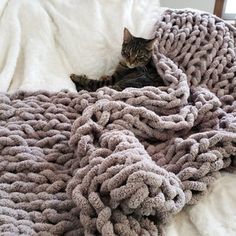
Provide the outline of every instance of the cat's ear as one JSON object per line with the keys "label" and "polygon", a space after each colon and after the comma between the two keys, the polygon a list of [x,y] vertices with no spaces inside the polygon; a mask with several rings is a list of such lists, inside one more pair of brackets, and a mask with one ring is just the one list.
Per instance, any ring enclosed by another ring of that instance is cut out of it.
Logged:
{"label": "cat's ear", "polygon": [[133,37],[132,35],[127,28],[124,28],[123,41],[125,43],[129,43]]}
{"label": "cat's ear", "polygon": [[153,50],[155,43],[157,42],[157,38],[152,39],[148,40],[147,45],[146,43],[146,48],[149,50]]}

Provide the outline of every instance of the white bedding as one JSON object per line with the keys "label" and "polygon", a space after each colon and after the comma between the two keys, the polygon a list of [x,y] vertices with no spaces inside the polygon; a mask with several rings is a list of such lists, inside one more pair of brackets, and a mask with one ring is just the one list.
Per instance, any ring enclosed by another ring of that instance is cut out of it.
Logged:
{"label": "white bedding", "polygon": [[95,79],[105,74],[111,74],[119,60],[124,26],[128,27],[132,33],[145,37],[149,37],[154,23],[156,22],[159,15],[159,4],[157,0],[78,0],[58,0],[54,1],[46,0],[0,0],[0,15],[1,19],[0,26],[0,63],[1,67],[0,82],[0,91],[7,91],[12,92],[18,89],[29,90],[47,89],[51,91],[57,91],[63,89],[76,90],[69,77],[69,73],[85,74]]}
{"label": "white bedding", "polygon": [[[161,11],[157,0],[57,0],[53,1],[47,0],[0,0],[0,92],[13,92],[19,90],[35,90],[44,89],[52,91],[57,91],[64,89],[75,91],[74,85],[69,78],[69,73],[86,74],[93,78],[97,78],[103,74],[111,74],[119,58],[121,46],[123,27],[128,27],[133,33],[142,37],[150,37],[154,23],[156,22]],[[174,218],[173,222],[166,227],[167,236],[198,235],[236,235],[236,191],[234,187],[236,183],[235,175],[225,173],[213,186],[209,194],[200,201],[196,206],[188,207]]]}
{"label": "white bedding", "polygon": [[236,182],[236,175],[228,173],[222,173],[222,177],[217,180],[211,187],[209,193],[202,198],[197,205],[192,206],[185,209],[176,216],[166,228],[167,236],[232,236],[236,236],[236,188],[235,190]]}

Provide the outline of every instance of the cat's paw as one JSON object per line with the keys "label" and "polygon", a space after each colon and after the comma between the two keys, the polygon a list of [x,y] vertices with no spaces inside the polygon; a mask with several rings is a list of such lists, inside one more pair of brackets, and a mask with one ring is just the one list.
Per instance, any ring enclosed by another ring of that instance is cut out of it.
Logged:
{"label": "cat's paw", "polygon": [[83,74],[81,75],[71,74],[70,77],[71,80],[75,82],[80,83],[86,80],[87,80],[87,76]]}
{"label": "cat's paw", "polygon": [[105,81],[107,81],[111,79],[111,77],[109,76],[103,75],[105,76],[101,76],[100,79],[100,80]]}

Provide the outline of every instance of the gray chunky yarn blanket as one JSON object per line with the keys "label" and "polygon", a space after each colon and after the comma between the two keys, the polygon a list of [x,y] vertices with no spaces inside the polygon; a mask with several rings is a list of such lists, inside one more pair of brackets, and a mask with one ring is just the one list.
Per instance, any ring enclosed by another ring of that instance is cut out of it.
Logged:
{"label": "gray chunky yarn blanket", "polygon": [[209,185],[218,175],[220,170],[233,166],[236,153],[236,69],[235,46],[236,30],[221,20],[209,14],[186,11],[168,11],[164,13],[161,21],[157,23],[155,33],[158,40],[153,57],[158,72],[166,84],[162,87],[147,87],[140,89],[129,88],[121,93],[108,88],[101,88],[95,94],[82,91],[78,94],[64,91],[58,93],[40,92],[20,92],[12,95],[0,94],[0,235],[102,235],[106,236],[119,235],[131,236],[140,235],[157,235],[162,233],[161,225],[188,204],[193,204],[206,192]]}

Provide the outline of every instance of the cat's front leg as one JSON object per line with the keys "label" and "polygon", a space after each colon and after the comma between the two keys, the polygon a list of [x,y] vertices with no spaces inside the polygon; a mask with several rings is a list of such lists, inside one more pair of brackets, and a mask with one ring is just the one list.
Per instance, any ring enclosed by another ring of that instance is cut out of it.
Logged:
{"label": "cat's front leg", "polygon": [[83,74],[81,75],[72,74],[71,73],[70,78],[73,82],[78,83],[82,85],[83,85],[86,80],[88,80],[88,77],[87,76]]}
{"label": "cat's front leg", "polygon": [[110,81],[111,80],[111,76],[105,75],[103,76],[101,76],[99,80],[104,81]]}
{"label": "cat's front leg", "polygon": [[77,91],[84,89],[88,91],[95,91],[100,88],[105,86],[109,86],[112,85],[112,77],[110,76],[103,76],[98,79],[100,80],[96,80],[90,79],[85,75],[79,75],[71,74],[70,77],[75,84],[76,86]]}
{"label": "cat's front leg", "polygon": [[82,90],[83,89],[87,89],[88,85],[87,87],[88,80],[89,80],[87,76],[83,74],[81,75],[72,74],[71,73],[70,78],[75,84],[77,92],[78,91]]}

